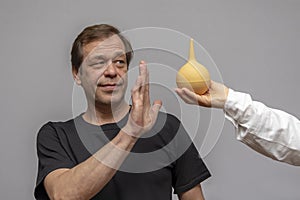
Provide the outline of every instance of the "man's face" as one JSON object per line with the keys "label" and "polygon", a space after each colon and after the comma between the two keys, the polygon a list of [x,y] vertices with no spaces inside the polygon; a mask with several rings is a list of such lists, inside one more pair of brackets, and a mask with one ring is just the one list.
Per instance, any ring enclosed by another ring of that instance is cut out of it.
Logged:
{"label": "man's face", "polygon": [[94,101],[95,104],[110,104],[119,103],[124,100],[124,96],[127,86],[127,69],[126,54],[124,45],[121,39],[116,35],[114,35],[102,41],[97,41],[89,43],[83,47],[84,59],[79,71],[75,77],[76,82],[82,86],[85,92],[88,101]]}

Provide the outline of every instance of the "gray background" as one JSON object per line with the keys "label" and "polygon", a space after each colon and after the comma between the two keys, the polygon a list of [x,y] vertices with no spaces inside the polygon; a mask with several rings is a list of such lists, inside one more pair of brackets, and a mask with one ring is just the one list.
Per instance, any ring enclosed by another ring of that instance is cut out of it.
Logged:
{"label": "gray background", "polygon": [[[72,94],[73,82],[70,69],[69,54],[72,42],[77,35],[85,26],[98,23],[110,23],[124,30],[147,26],[163,27],[176,30],[192,37],[204,46],[216,63],[226,84],[234,89],[251,93],[254,99],[263,101],[270,106],[285,110],[299,118],[300,108],[299,81],[300,23],[300,0],[226,0],[189,1],[185,0],[161,1],[156,0],[148,1],[79,1],[64,0],[56,1],[31,0],[21,1],[1,0],[0,5],[0,44],[1,72],[0,77],[1,107],[0,174],[0,199],[33,199],[33,191],[37,168],[35,141],[36,134],[41,125],[50,120],[65,120],[72,117]],[[245,200],[259,199],[264,200],[300,200],[300,175],[299,168],[265,158],[234,139],[234,127],[226,120],[221,136],[211,152],[204,159],[213,176],[202,184],[206,199]]]}

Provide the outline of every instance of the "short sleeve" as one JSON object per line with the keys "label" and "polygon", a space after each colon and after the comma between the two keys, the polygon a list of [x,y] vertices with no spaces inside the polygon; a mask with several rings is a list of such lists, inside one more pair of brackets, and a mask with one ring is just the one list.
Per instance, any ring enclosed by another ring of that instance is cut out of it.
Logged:
{"label": "short sleeve", "polygon": [[203,181],[211,176],[210,172],[201,158],[196,148],[192,142],[190,140],[190,144],[186,151],[176,160],[174,169],[173,170],[173,181],[174,193],[179,194],[187,191],[191,189],[202,182]]}
{"label": "short sleeve", "polygon": [[38,172],[35,190],[34,193],[35,198],[40,200],[49,199],[43,184],[44,178],[51,172],[57,169],[62,168],[71,168],[76,165],[74,163],[68,154],[65,146],[64,145],[66,140],[64,136],[60,135],[55,127],[54,127],[52,122],[49,122],[43,126],[39,131],[37,137],[37,145],[38,167]]}

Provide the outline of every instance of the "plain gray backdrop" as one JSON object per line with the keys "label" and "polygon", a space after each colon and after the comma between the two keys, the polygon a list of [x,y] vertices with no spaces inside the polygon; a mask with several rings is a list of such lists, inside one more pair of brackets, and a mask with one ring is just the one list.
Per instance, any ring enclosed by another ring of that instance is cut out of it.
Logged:
{"label": "plain gray backdrop", "polygon": [[[192,37],[206,49],[217,65],[225,84],[236,90],[249,92],[255,100],[259,100],[270,106],[285,110],[299,118],[300,109],[299,105],[300,99],[299,89],[300,59],[300,1],[296,0],[181,0],[117,1],[29,0],[24,1],[2,0],[0,4],[0,46],[1,69],[0,77],[1,107],[0,174],[0,200],[19,199],[32,200],[37,170],[37,160],[35,142],[37,132],[44,123],[50,120],[57,121],[66,120],[72,117],[72,98],[73,82],[70,65],[70,50],[72,42],[80,31],[86,26],[101,23],[108,23],[116,26],[122,30],[144,27],[161,27],[175,30]],[[220,137],[212,150],[204,159],[213,176],[202,184],[206,199],[221,200],[300,200],[300,168],[274,161],[257,153],[234,139],[234,127],[226,120]]]}

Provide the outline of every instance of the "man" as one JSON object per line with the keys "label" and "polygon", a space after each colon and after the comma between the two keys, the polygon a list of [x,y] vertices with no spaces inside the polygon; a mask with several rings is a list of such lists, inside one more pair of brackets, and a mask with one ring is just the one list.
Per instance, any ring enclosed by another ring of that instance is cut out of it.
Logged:
{"label": "man", "polygon": [[258,152],[273,159],[293,165],[300,166],[300,121],[295,117],[285,112],[275,109],[270,108],[259,102],[252,100],[250,95],[232,90],[228,88],[224,85],[213,81],[211,81],[208,92],[202,95],[199,95],[185,88],[180,89],[176,89],[177,94],[187,103],[208,107],[220,108],[224,109],[226,118],[233,123],[237,130],[236,138]]}
{"label": "man", "polygon": [[[162,102],[156,99],[151,106],[149,96],[149,77],[145,61],[141,61],[139,65],[140,73],[131,91],[132,105],[128,104],[124,98],[127,85],[127,73],[132,54],[131,45],[120,33],[116,28],[105,24],[85,28],[78,36],[74,42],[71,54],[72,58],[72,70],[75,82],[83,88],[87,102],[87,111],[76,118],[65,122],[49,122],[40,129],[37,139],[37,149],[39,161],[39,168],[35,193],[36,199],[93,199],[118,200],[151,199],[162,200],[171,199],[172,186],[181,199],[204,199],[200,184],[204,180],[210,176],[209,172],[179,121],[173,116],[159,112]],[[162,152],[153,157],[149,156],[157,152]],[[147,159],[143,159],[136,155],[144,155]]]}

